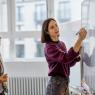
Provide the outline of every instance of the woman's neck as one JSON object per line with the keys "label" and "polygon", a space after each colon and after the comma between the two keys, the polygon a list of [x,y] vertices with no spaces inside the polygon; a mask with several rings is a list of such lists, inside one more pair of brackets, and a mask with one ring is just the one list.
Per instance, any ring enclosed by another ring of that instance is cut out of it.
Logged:
{"label": "woman's neck", "polygon": [[56,37],[57,38],[51,37],[52,41],[57,42],[55,41],[59,41],[59,39],[60,38]]}

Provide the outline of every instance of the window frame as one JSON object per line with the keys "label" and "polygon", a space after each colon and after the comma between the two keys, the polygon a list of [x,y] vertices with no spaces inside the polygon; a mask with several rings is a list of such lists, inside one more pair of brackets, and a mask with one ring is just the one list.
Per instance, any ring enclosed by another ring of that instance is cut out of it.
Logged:
{"label": "window frame", "polygon": [[[21,31],[17,32],[16,30],[15,23],[16,25],[15,21],[16,15],[15,16],[16,11],[15,8],[16,0],[6,0],[7,6],[7,17],[8,23],[7,21],[8,25],[8,31],[4,32],[5,31],[1,31],[0,34],[3,40],[4,39],[9,39],[10,43],[9,48],[10,46],[9,52],[10,56],[10,60],[18,59],[16,58],[15,49],[15,39],[20,38],[24,38],[22,39],[27,38],[32,38],[36,39],[40,37],[41,33],[41,31],[36,31],[38,30],[34,31],[29,32],[31,31]],[[20,60],[23,60],[23,58],[20,58]],[[20,1],[19,3],[21,3]]]}
{"label": "window frame", "polygon": [[[2,32],[4,31],[0,32],[1,37],[2,35],[2,39],[5,38],[5,39],[8,38],[10,42],[10,47],[9,45],[10,49],[9,51],[10,55],[10,60],[12,60],[16,59],[15,48],[15,39],[20,38],[24,39],[25,38],[34,38],[35,39],[40,38],[41,32],[42,31],[36,31],[38,30],[34,31],[36,30],[32,31],[21,31],[17,32],[16,30],[16,26],[15,23],[16,25],[15,20],[16,17],[15,12],[16,14],[15,10],[16,12],[15,8],[16,0],[7,0],[7,11],[8,25],[8,31],[6,32]],[[47,18],[52,17],[54,17],[54,0],[46,0],[47,15]],[[24,60],[22,58],[19,60]],[[21,0],[23,1],[25,0]],[[32,0],[31,1],[32,3]],[[36,57],[35,58],[36,60]]]}

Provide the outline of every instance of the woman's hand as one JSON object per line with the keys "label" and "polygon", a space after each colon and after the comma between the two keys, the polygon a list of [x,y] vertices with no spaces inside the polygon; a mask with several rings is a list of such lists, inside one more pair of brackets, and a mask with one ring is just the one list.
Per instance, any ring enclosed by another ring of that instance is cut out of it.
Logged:
{"label": "woman's hand", "polygon": [[84,28],[81,28],[79,32],[78,31],[79,36],[76,42],[73,47],[74,51],[76,52],[80,52],[82,44],[82,41],[86,38],[87,32]]}
{"label": "woman's hand", "polygon": [[0,76],[0,83],[7,82],[7,78],[8,78],[7,74],[2,74],[4,75]]}
{"label": "woman's hand", "polygon": [[88,32],[84,29],[86,28],[81,28],[79,32],[79,39],[83,41],[86,37],[87,33]]}

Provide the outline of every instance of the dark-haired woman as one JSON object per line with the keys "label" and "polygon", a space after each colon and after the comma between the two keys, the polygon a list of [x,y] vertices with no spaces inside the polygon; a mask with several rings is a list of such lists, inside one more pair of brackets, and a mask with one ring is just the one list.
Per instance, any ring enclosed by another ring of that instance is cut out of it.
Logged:
{"label": "dark-haired woman", "polygon": [[[44,51],[45,55],[48,65],[49,70],[48,75],[49,77],[50,75],[50,79],[47,86],[46,95],[69,95],[69,79],[70,71],[70,67],[74,66],[76,63],[76,62],[80,61],[79,53],[81,46],[81,45],[87,34],[86,30],[83,28],[80,29],[78,36],[78,38],[73,46],[67,51],[67,49],[64,42],[59,40],[59,28],[57,23],[55,19],[51,18],[46,19],[43,23],[42,28],[41,42],[46,44],[45,45]],[[69,39],[68,39],[69,41],[71,40]]]}

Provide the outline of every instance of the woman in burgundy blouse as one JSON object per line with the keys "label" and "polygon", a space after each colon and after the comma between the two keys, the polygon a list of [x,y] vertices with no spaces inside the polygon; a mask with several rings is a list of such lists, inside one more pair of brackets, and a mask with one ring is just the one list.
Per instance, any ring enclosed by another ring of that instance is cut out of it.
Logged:
{"label": "woman in burgundy blouse", "polygon": [[55,19],[51,18],[46,19],[43,23],[42,28],[42,32],[41,39],[42,43],[45,43],[45,46],[44,51],[45,55],[48,65],[49,70],[48,75],[49,77],[50,75],[50,79],[47,86],[46,95],[69,95],[69,91],[68,87],[69,83],[70,67],[74,66],[76,63],[76,62],[80,61],[79,53],[81,46],[82,41],[85,39],[87,33],[85,29],[83,28],[81,28],[78,34],[79,34],[75,44],[67,51],[66,47],[64,43],[65,42],[60,41],[59,38],[59,28]]}

